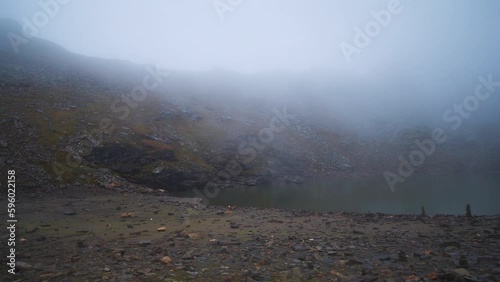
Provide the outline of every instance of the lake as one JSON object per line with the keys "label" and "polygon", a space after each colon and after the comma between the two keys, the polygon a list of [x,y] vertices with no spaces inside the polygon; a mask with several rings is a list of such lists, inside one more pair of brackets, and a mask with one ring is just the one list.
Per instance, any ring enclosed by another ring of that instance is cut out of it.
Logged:
{"label": "lake", "polygon": [[[395,193],[390,190],[382,176],[370,178],[364,177],[331,179],[325,180],[310,180],[303,184],[273,184],[251,187],[241,187],[226,189],[221,189],[218,196],[210,200],[210,204],[227,206],[228,205],[281,208],[282,209],[301,209],[319,211],[378,212],[402,214],[420,214],[422,205],[428,214],[465,214],[465,207],[468,202],[472,206],[472,214],[483,215],[500,214],[500,173],[477,174],[467,173],[457,173],[444,175],[415,175],[409,178],[403,183],[397,183]],[[185,192],[176,196],[186,196]]]}

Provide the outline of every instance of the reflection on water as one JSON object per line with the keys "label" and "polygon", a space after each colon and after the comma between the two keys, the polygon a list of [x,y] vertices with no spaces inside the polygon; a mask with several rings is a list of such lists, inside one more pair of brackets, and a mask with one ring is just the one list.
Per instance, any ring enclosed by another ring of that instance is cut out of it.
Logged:
{"label": "reflection on water", "polygon": [[471,204],[473,214],[500,214],[500,174],[461,174],[448,175],[414,175],[403,183],[397,184],[395,193],[390,191],[383,177],[371,178],[348,178],[308,182],[307,184],[288,184],[284,185],[276,184],[254,187],[235,188],[222,190],[216,198],[209,201],[212,205],[226,205],[268,207],[288,209],[303,209],[321,211],[381,212],[388,213],[419,214],[423,204],[428,214],[465,214],[465,207],[467,203]]}

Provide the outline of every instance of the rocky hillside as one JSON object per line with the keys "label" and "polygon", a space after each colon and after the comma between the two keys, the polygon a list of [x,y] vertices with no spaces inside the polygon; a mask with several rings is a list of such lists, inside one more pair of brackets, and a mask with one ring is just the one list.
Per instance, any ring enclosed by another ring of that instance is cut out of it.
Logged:
{"label": "rocky hillside", "polygon": [[[20,186],[35,190],[64,188],[70,185],[98,184],[108,188],[152,188],[170,191],[205,186],[210,183],[218,185],[256,185],[272,181],[287,182],[301,182],[310,177],[349,175],[381,175],[387,170],[397,172],[399,154],[406,157],[417,148],[413,140],[431,138],[432,128],[418,127],[392,127],[384,124],[379,125],[384,134],[367,135],[341,124],[334,118],[324,119],[321,104],[311,105],[307,92],[293,99],[282,96],[271,96],[264,93],[254,96],[245,94],[246,85],[240,75],[216,70],[205,73],[191,73],[166,70],[156,66],[138,65],[122,61],[93,58],[74,54],[50,42],[35,38],[20,46],[20,53],[14,52],[6,36],[13,31],[22,34],[17,24],[3,20],[0,24],[0,114],[0,170],[16,169]],[[500,166],[500,147],[493,126],[484,126],[472,135],[463,130],[455,132],[416,172],[442,172],[462,170],[498,170]]]}

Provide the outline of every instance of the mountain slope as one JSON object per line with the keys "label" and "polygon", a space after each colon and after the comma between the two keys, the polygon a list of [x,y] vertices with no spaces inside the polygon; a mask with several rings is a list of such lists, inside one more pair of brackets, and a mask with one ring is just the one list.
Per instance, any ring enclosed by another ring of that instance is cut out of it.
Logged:
{"label": "mountain slope", "polygon": [[[16,169],[23,186],[35,190],[76,185],[102,185],[109,188],[148,187],[170,190],[187,189],[214,184],[222,186],[241,185],[256,185],[272,181],[287,182],[300,182],[309,177],[356,175],[381,175],[387,170],[397,171],[399,154],[405,157],[416,148],[414,141],[430,137],[431,129],[422,127],[395,127],[385,124],[380,127],[386,133],[378,135],[364,135],[324,114],[328,109],[320,102],[311,102],[309,93],[292,97],[285,94],[295,88],[285,80],[271,90],[259,86],[252,78],[230,72],[218,71],[195,73],[162,70],[155,66],[137,65],[128,62],[87,57],[72,53],[48,41],[32,38],[16,55],[6,42],[0,43],[0,111],[0,164],[3,170]],[[442,172],[460,170],[496,170],[500,169],[498,138],[468,139],[461,133],[457,133],[420,167],[416,168],[417,172]],[[13,22],[2,20],[0,26],[2,38],[12,30],[21,30]],[[154,87],[144,92],[133,91],[145,86],[145,81]],[[284,89],[282,96],[266,92],[278,92]],[[482,132],[492,132],[487,125]]]}

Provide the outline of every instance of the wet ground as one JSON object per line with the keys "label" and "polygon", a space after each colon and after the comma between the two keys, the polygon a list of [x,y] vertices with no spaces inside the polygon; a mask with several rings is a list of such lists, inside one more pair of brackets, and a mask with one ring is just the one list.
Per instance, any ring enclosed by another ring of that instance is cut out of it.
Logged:
{"label": "wet ground", "polygon": [[[99,188],[69,189],[46,195],[18,196],[17,251],[17,275],[7,274],[6,257],[2,256],[4,269],[0,275],[0,281],[410,281],[500,281],[500,216],[484,216],[468,218],[464,216],[436,216],[423,218],[413,215],[394,215],[367,213],[328,213],[235,207],[204,206],[175,199],[157,191],[145,194],[123,193]],[[6,249],[6,233],[2,233],[2,250]],[[0,217],[6,218],[6,214],[1,212]]]}

